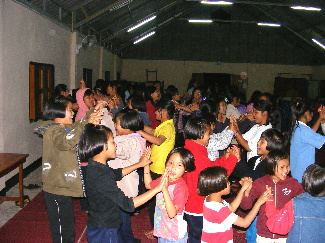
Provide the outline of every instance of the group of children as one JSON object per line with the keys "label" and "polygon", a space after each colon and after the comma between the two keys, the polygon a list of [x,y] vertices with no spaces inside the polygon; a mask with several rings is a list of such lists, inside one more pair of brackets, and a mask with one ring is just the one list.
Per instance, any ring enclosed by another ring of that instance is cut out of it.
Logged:
{"label": "group of children", "polygon": [[[306,191],[311,203],[314,197],[324,197],[324,186],[325,180],[324,169],[318,166],[304,175],[303,186],[295,179],[288,176],[290,169],[289,156],[283,150],[286,144],[286,138],[276,129],[272,129],[269,102],[260,101],[254,108],[256,125],[245,134],[241,135],[236,118],[230,117],[232,135],[248,152],[248,162],[241,160],[240,151],[237,146],[230,146],[222,157],[211,160],[208,155],[210,137],[214,134],[214,123],[203,115],[187,120],[183,133],[186,146],[174,148],[176,132],[173,120],[176,105],[170,100],[162,100],[156,104],[155,118],[162,123],[154,128],[145,125],[138,111],[127,109],[117,112],[113,118],[114,127],[101,125],[106,106],[115,107],[100,99],[95,106],[90,94],[90,101],[85,99],[88,90],[83,90],[81,96],[86,107],[81,107],[74,123],[72,119],[73,114],[71,101],[62,95],[52,98],[46,103],[43,114],[46,121],[38,125],[37,132],[43,135],[43,188],[51,229],[53,242],[73,242],[75,236],[72,197],[87,197],[88,207],[87,238],[89,242],[137,242],[133,236],[130,220],[131,215],[137,207],[156,197],[152,217],[154,228],[153,235],[157,237],[159,242],[233,242],[232,224],[247,228],[258,214],[255,237],[257,242],[286,242],[287,234],[277,234],[268,228],[267,206],[264,202],[271,201],[278,211],[294,198]],[[227,202],[221,197],[230,193],[230,183],[228,179],[231,175],[240,179],[241,188],[231,203]],[[142,167],[146,192],[138,196],[139,176],[136,170]],[[238,217],[235,213],[239,206],[244,209],[251,209],[245,218]],[[293,201],[294,208],[303,203],[298,198]],[[86,171],[81,172],[81,163],[87,163]],[[146,140],[153,144],[151,148],[145,148]],[[301,208],[297,215],[303,219]],[[318,204],[323,205],[324,200]]]}

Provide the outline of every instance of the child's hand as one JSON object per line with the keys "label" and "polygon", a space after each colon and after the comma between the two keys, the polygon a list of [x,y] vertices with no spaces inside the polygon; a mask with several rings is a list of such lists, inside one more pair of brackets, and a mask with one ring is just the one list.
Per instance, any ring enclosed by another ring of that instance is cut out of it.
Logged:
{"label": "child's hand", "polygon": [[156,187],[155,187],[158,191],[159,192],[163,190],[165,186],[166,187],[167,186],[168,188],[168,172],[166,169],[164,173],[162,176],[160,181]]}
{"label": "child's hand", "polygon": [[164,172],[165,175],[166,173],[167,179],[167,183],[165,183],[162,189],[162,192],[168,192],[168,188],[169,174],[169,168],[166,168]]}
{"label": "child's hand", "polygon": [[144,167],[150,164],[151,162],[150,158],[151,152],[151,148],[149,147],[147,147],[142,154],[142,155],[139,162],[140,167]]}
{"label": "child's hand", "polygon": [[94,109],[98,111],[102,109],[103,108],[109,104],[107,102],[103,100],[99,100],[94,108]]}
{"label": "child's hand", "polygon": [[246,177],[242,178],[239,182],[240,183],[242,187],[241,190],[243,191],[250,190],[252,186],[252,178],[248,177]]}
{"label": "child's hand", "polygon": [[260,204],[261,205],[265,203],[267,201],[273,196],[271,188],[266,185],[266,189],[264,193],[262,193],[262,194],[259,198],[256,203]]}
{"label": "child's hand", "polygon": [[237,159],[237,161],[240,161],[241,158],[240,153],[240,149],[236,146],[233,145],[232,147],[228,148],[227,150],[228,153],[228,149],[229,149],[229,154],[230,154],[234,155]]}
{"label": "child's hand", "polygon": [[92,112],[94,113],[90,114],[90,116],[88,120],[88,123],[91,123],[95,125],[99,125],[102,119],[103,113],[104,112],[98,111],[96,112]]}

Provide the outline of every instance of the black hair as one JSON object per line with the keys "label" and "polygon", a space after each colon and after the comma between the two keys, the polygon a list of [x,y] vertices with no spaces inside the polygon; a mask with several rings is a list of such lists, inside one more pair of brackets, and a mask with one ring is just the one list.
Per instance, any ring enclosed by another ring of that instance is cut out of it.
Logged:
{"label": "black hair", "polygon": [[308,166],[303,175],[302,180],[302,185],[305,191],[307,192],[314,197],[325,197],[325,168],[317,164],[313,164],[309,166]]}
{"label": "black hair", "polygon": [[179,91],[178,88],[173,85],[169,85],[166,89],[165,94],[167,98],[171,100],[173,96],[177,95],[178,93],[179,95]]}
{"label": "black hair", "polygon": [[216,100],[216,115],[218,115],[220,110],[220,104],[221,102],[225,102],[226,106],[229,102],[229,101],[227,97],[223,96],[219,96]]}
{"label": "black hair", "polygon": [[204,100],[199,104],[199,108],[201,112],[200,114],[203,118],[204,117],[210,114],[214,114],[215,113],[217,108],[216,104],[216,100],[212,98],[207,98],[209,99]]}
{"label": "black hair", "polygon": [[200,117],[193,117],[195,118],[190,118],[187,122],[184,129],[184,135],[185,139],[190,139],[194,140],[203,138],[204,135],[211,125],[209,122],[204,119]]}
{"label": "black hair", "polygon": [[86,124],[80,137],[80,139],[78,145],[78,153],[81,161],[89,161],[87,160],[99,154],[104,150],[104,148],[107,143],[109,134],[112,134],[112,130],[107,127],[103,125],[96,125],[89,123],[90,124]]}
{"label": "black hair", "polygon": [[123,129],[128,129],[134,132],[145,129],[144,128],[144,124],[142,119],[138,112],[134,110],[127,109],[123,109],[115,115],[115,123],[117,118],[121,119],[120,120],[120,124]]}
{"label": "black hair", "polygon": [[145,100],[143,96],[135,95],[137,96],[134,96],[130,97],[132,109],[137,109],[137,110],[142,112],[146,112],[146,104]]}
{"label": "black hair", "polygon": [[93,93],[91,89],[87,89],[84,93],[83,98],[87,97],[92,95]]}
{"label": "black hair", "polygon": [[43,113],[43,117],[48,120],[52,120],[56,118],[65,118],[66,114],[67,104],[70,103],[71,103],[71,99],[67,97],[60,95],[59,96],[53,97],[48,100],[45,104]]}
{"label": "black hair", "polygon": [[225,168],[218,166],[212,166],[214,167],[209,167],[200,172],[199,176],[198,183],[197,193],[202,196],[207,196],[213,193],[216,193],[221,191],[227,188],[228,179],[227,175],[227,171]]}
{"label": "black hair", "polygon": [[54,95],[57,96],[61,95],[61,92],[66,92],[68,89],[66,84],[59,84],[55,86],[54,91]]}
{"label": "black hair", "polygon": [[250,100],[246,103],[250,104],[251,103],[256,104],[258,102],[259,98],[261,95],[262,94],[261,91],[257,90],[255,90],[252,94]]}
{"label": "black hair", "polygon": [[148,86],[146,89],[146,100],[150,102],[154,105],[154,103],[152,99],[151,94],[152,94],[157,91],[156,87],[152,86]]}
{"label": "black hair", "polygon": [[308,111],[312,112],[312,107],[308,104],[306,102],[300,101],[299,102],[293,103],[291,106],[291,119],[290,134],[292,134],[295,129],[298,125],[298,120]]}
{"label": "black hair", "polygon": [[133,95],[136,96],[141,96],[145,98],[146,96],[146,88],[144,84],[136,84],[138,83],[134,84],[132,88],[133,90]]}
{"label": "black hair", "polygon": [[229,88],[227,92],[227,98],[229,99],[229,103],[233,102],[235,99],[236,98],[238,103],[239,99],[240,101],[239,93],[236,91],[230,88]]}
{"label": "black hair", "polygon": [[260,138],[264,138],[267,142],[267,144],[266,148],[268,151],[275,150],[284,150],[287,143],[287,138],[278,130],[274,128],[271,128],[266,130],[262,133]]}
{"label": "black hair", "polygon": [[170,119],[173,119],[175,111],[175,107],[173,102],[170,100],[166,99],[163,99],[159,100],[155,106],[156,110],[163,109],[167,110],[167,113]]}
{"label": "black hair", "polygon": [[254,108],[259,111],[264,112],[266,111],[268,114],[267,118],[266,123],[267,124],[271,123],[274,128],[278,123],[279,121],[278,113],[274,112],[272,102],[268,100],[260,100],[256,103],[258,104],[254,104]]}
{"label": "black hair", "polygon": [[265,93],[261,93],[259,97],[259,99],[263,96],[267,99],[265,100],[269,100],[273,105],[273,95],[272,94],[268,92],[263,92]]}
{"label": "black hair", "polygon": [[177,153],[179,153],[181,158],[181,160],[184,166],[185,170],[185,172],[191,172],[195,170],[194,156],[193,155],[189,150],[182,147],[176,147],[178,148],[174,148],[168,155],[166,159],[166,164],[170,158],[172,154]]}
{"label": "black hair", "polygon": [[264,161],[265,161],[265,173],[272,176],[273,175],[275,174],[276,166],[277,168],[277,163],[281,160],[285,159],[289,159],[289,156],[285,151],[281,150],[271,150],[267,155]]}

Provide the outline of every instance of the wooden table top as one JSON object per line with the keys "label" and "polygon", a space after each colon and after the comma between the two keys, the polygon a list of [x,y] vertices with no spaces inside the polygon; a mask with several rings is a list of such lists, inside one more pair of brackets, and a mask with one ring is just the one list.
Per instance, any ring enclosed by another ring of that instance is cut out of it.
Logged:
{"label": "wooden table top", "polygon": [[25,154],[7,153],[0,153],[0,172],[2,172],[16,165],[18,164],[16,163],[22,163],[29,155],[30,154]]}

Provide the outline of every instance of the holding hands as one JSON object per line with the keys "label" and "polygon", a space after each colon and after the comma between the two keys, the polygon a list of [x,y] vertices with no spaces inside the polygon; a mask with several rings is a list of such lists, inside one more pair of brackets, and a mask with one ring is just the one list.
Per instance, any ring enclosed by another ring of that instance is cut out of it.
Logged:
{"label": "holding hands", "polygon": [[142,154],[142,155],[139,162],[140,167],[142,167],[149,166],[149,165],[152,161],[150,159],[151,152],[151,148],[149,147],[147,147]]}
{"label": "holding hands", "polygon": [[237,159],[237,162],[240,161],[241,157],[240,153],[240,149],[236,146],[234,145],[230,147],[226,150],[225,157],[228,158],[230,154],[234,155]]}
{"label": "holding hands", "polygon": [[271,187],[270,188],[267,184],[266,187],[266,189],[264,193],[263,192],[259,198],[256,203],[261,205],[265,203],[267,201],[273,196],[272,192]]}

